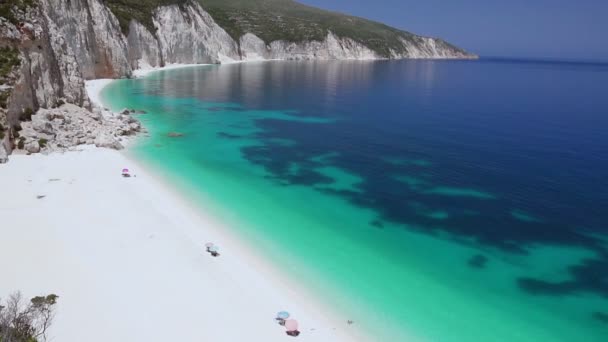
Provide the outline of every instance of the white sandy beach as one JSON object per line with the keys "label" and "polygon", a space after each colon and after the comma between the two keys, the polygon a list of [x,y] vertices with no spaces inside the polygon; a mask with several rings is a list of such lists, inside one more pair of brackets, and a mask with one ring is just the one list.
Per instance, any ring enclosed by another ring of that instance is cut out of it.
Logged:
{"label": "white sandy beach", "polygon": [[[50,334],[52,341],[67,342],[128,341],[288,341],[295,338],[285,335],[285,329],[273,320],[277,311],[287,310],[301,323],[299,341],[363,341],[346,322],[347,318],[328,312],[320,302],[297,289],[297,270],[290,272],[293,277],[277,271],[235,236],[215,218],[200,208],[194,207],[162,181],[130,159],[122,152],[85,146],[79,151],[46,155],[12,155],[8,164],[0,165],[0,189],[7,195],[0,197],[0,270],[0,295],[5,296],[19,289],[26,298],[51,293],[59,295],[55,321]],[[87,85],[92,101],[99,102],[98,92],[108,81],[99,80]],[[221,256],[213,259],[203,248],[209,240],[221,246]],[[120,172],[127,166],[136,177],[122,178]]]}
{"label": "white sandy beach", "polygon": [[[51,334],[54,341],[282,341],[291,339],[273,319],[277,311],[289,310],[300,323],[302,334],[296,339],[304,341],[350,341],[344,334],[349,328],[345,321],[332,321],[323,309],[288,285],[298,279],[282,279],[244,246],[204,213],[191,207],[180,197],[120,153],[113,150],[85,147],[83,151],[48,155],[13,155],[8,164],[0,166],[0,188],[12,196],[3,196],[0,202],[0,215],[2,219],[0,244],[1,294],[7,294],[19,290],[27,297],[54,292],[60,296],[55,322]],[[212,241],[221,246],[221,257],[214,258],[204,251],[203,243]],[[136,177],[122,178],[119,171],[128,166]]]}

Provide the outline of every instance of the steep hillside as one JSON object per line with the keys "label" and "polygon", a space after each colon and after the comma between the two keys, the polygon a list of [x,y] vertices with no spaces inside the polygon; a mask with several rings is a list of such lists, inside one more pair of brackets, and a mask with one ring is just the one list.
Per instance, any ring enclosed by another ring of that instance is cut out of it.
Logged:
{"label": "steep hillside", "polygon": [[[291,0],[196,0],[237,43],[244,34],[251,33],[262,39],[267,44],[276,41],[298,42],[315,41],[321,42],[326,39],[328,32],[331,32],[339,38],[348,38],[367,47],[376,53],[379,57],[394,58],[408,54],[407,48],[404,43],[421,44],[420,36],[376,22],[361,18],[328,11],[304,5]],[[153,12],[159,6],[176,4],[182,6],[189,0],[106,0],[105,2],[120,21],[123,32],[127,33],[130,20],[134,19],[143,24],[148,30],[153,31]],[[459,53],[466,54],[463,50],[439,39],[435,41],[443,48]]]}
{"label": "steep hillside", "polygon": [[402,39],[414,43],[417,36],[411,33],[393,28],[384,24],[361,18],[328,11],[304,5],[291,0],[199,0],[203,6],[226,31],[236,39],[246,33],[252,33],[259,37],[267,43],[278,40],[285,40],[291,42],[297,42],[310,40],[323,41],[329,31],[341,38],[349,38],[368,47],[382,57],[389,58],[395,54],[390,51],[400,54],[406,52]]}
{"label": "steep hillside", "polygon": [[182,5],[189,0],[105,0],[104,2],[110,9],[118,19],[123,33],[128,33],[130,21],[135,20],[144,25],[149,31],[154,32],[155,30],[152,19],[154,11],[160,6],[177,5]]}

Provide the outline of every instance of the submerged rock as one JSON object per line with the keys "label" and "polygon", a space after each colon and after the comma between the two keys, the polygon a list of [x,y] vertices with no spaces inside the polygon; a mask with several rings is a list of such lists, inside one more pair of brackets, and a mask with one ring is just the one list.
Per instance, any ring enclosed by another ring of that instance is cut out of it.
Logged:
{"label": "submerged rock", "polygon": [[486,265],[489,259],[485,256],[480,254],[476,254],[469,259],[468,264],[470,267],[477,268],[485,268]]}
{"label": "submerged rock", "polygon": [[185,134],[177,132],[176,132],[170,132],[166,135],[169,137],[175,138],[176,137],[181,137]]}
{"label": "submerged rock", "polygon": [[603,323],[608,324],[608,313],[600,312],[594,312],[592,316],[593,316],[593,318]]}

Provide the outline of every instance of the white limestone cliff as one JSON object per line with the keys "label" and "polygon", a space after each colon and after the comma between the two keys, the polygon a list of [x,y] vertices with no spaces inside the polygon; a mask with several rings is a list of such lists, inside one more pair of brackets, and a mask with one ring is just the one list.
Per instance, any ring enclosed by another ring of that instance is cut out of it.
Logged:
{"label": "white limestone cliff", "polygon": [[243,60],[275,59],[284,60],[346,60],[355,59],[359,60],[376,59],[380,58],[376,53],[363,45],[348,38],[340,38],[335,36],[332,32],[329,31],[324,41],[291,42],[281,41],[274,41],[267,45],[258,37],[251,33],[244,34],[240,40],[240,44]]}
{"label": "white limestone cliff", "polygon": [[128,57],[131,67],[133,70],[159,66],[164,65],[159,44],[159,42],[143,25],[136,21],[131,21],[129,27],[129,31],[127,39],[128,45]]}
{"label": "white limestone cliff", "polygon": [[[173,64],[177,63],[188,64],[217,63],[229,61],[240,60],[240,56],[237,45],[227,32],[218,25],[207,12],[203,10],[200,4],[191,1],[182,6],[175,5],[159,7],[152,18],[156,29],[163,62],[167,64]],[[155,66],[155,64],[148,62],[151,66]]]}

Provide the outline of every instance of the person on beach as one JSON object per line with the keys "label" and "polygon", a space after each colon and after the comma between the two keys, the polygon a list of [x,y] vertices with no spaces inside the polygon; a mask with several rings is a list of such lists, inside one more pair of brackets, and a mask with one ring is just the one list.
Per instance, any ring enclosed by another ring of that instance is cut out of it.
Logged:
{"label": "person on beach", "polygon": [[298,323],[296,320],[292,319],[286,319],[284,325],[287,331],[286,332],[287,335],[295,337],[299,336],[300,332],[298,329]]}
{"label": "person on beach", "polygon": [[220,248],[212,243],[208,243],[204,246],[206,247],[206,251],[210,253],[213,257],[216,257],[220,255],[218,251],[219,249]]}
{"label": "person on beach", "polygon": [[285,320],[289,318],[290,316],[290,314],[286,311],[282,311],[278,312],[275,319],[278,323],[280,325],[284,326],[285,324]]}

